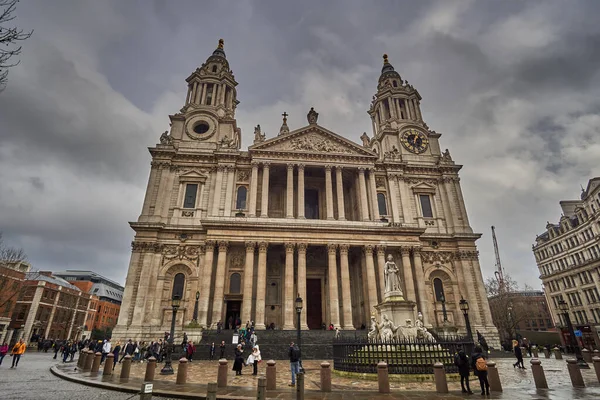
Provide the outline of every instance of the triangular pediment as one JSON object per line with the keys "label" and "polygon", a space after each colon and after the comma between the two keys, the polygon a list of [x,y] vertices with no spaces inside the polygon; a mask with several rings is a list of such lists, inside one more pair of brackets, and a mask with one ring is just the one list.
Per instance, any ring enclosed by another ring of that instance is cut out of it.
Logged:
{"label": "triangular pediment", "polygon": [[309,125],[309,126],[293,131],[288,134],[282,135],[248,147],[250,152],[255,151],[303,153],[327,153],[352,156],[377,157],[375,153],[341,136],[318,125]]}
{"label": "triangular pediment", "polygon": [[422,181],[421,181],[416,184],[411,186],[410,187],[414,193],[433,193],[436,191],[436,187],[433,185],[429,183]]}

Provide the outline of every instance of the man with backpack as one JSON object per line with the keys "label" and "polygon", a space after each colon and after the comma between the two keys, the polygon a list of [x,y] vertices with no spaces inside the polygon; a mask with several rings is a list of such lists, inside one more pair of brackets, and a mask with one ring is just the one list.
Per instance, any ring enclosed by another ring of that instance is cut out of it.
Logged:
{"label": "man with backpack", "polygon": [[454,363],[458,368],[461,380],[461,383],[462,393],[474,394],[473,393],[470,388],[469,383],[470,368],[469,363],[468,357],[461,347],[458,352],[455,356]]}
{"label": "man with backpack", "polygon": [[297,345],[293,342],[291,342],[288,353],[290,362],[291,376],[291,384],[288,386],[295,386],[296,382],[296,375],[300,372],[299,368],[300,368],[299,364],[300,360],[300,351]]}
{"label": "man with backpack", "polygon": [[482,353],[482,349],[480,346],[476,346],[472,355],[472,366],[474,370],[475,374],[478,378],[480,383],[481,389],[482,390],[481,395],[489,395],[489,387],[487,367],[487,362],[484,355]]}

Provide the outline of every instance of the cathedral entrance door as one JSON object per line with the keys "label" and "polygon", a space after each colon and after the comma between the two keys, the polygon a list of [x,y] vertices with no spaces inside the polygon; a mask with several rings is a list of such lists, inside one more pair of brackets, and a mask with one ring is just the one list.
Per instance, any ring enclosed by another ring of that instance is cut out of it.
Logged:
{"label": "cathedral entrance door", "polygon": [[[241,301],[234,301],[228,300],[227,303],[226,315],[226,319],[224,323],[227,329],[233,329],[233,326],[229,325],[230,320],[234,326],[236,321],[240,317]],[[244,321],[241,322],[244,324]]]}
{"label": "cathedral entrance door", "polygon": [[319,193],[318,190],[310,189],[305,189],[305,219],[319,219],[319,201],[318,197]]}
{"label": "cathedral entrance door", "polygon": [[307,300],[306,298],[307,306],[307,324],[310,329],[321,329],[323,321],[322,316],[322,302],[321,279],[307,279]]}

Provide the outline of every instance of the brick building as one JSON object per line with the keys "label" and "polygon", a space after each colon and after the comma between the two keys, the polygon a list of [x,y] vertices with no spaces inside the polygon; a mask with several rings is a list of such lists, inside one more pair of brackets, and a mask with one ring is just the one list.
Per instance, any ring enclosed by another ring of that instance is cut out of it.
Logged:
{"label": "brick building", "polygon": [[12,316],[18,297],[26,278],[26,274],[30,269],[30,265],[26,263],[14,263],[0,266],[0,343],[3,343],[7,337]]}

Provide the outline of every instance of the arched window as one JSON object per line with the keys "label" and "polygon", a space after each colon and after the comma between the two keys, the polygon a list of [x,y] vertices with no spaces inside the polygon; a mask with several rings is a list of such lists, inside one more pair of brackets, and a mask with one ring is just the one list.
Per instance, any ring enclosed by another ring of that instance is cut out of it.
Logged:
{"label": "arched window", "polygon": [[213,73],[216,73],[217,71],[217,65],[213,65],[212,70]]}
{"label": "arched window", "polygon": [[435,297],[436,301],[441,301],[444,296],[445,299],[445,297],[442,280],[439,278],[435,278],[433,282],[434,289],[435,293]]}
{"label": "arched window", "polygon": [[241,210],[242,210],[246,209],[247,189],[245,186],[239,186],[237,192],[236,205],[236,209]]}
{"label": "arched window", "polygon": [[382,193],[378,193],[377,195],[377,199],[379,214],[382,216],[388,215],[387,210],[386,199],[384,194]]}
{"label": "arched window", "polygon": [[393,82],[393,87],[397,87],[398,85],[397,81],[395,79]]}
{"label": "arched window", "polygon": [[185,281],[185,276],[183,273],[179,273],[175,275],[173,282],[172,298],[176,296],[177,294],[181,300],[183,298],[183,294]]}
{"label": "arched window", "polygon": [[238,273],[234,273],[230,276],[230,280],[229,293],[233,294],[236,293],[240,293],[241,291],[241,275]]}

